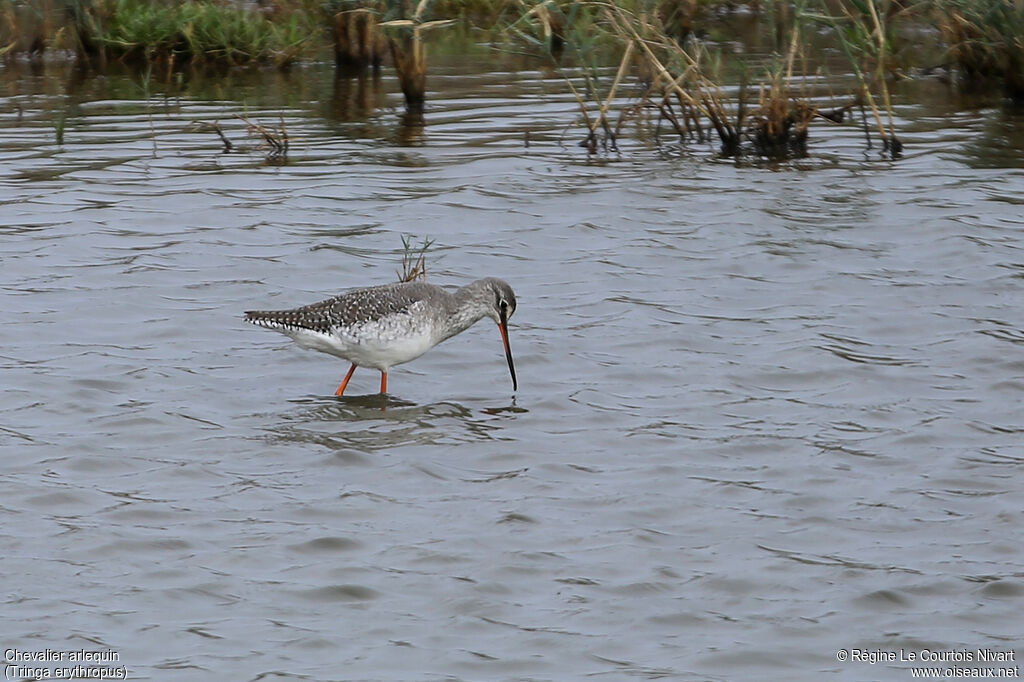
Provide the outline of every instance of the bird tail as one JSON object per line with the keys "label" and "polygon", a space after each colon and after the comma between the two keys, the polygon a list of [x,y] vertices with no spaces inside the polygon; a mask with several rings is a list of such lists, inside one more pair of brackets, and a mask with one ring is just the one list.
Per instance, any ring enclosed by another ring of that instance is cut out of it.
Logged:
{"label": "bird tail", "polygon": [[260,326],[287,332],[298,331],[309,331],[325,334],[330,333],[332,325],[331,316],[331,301],[326,301],[289,310],[261,311],[245,311],[245,321]]}
{"label": "bird tail", "polygon": [[245,311],[245,321],[255,325],[273,329],[280,329],[294,327],[295,320],[288,313],[291,311]]}

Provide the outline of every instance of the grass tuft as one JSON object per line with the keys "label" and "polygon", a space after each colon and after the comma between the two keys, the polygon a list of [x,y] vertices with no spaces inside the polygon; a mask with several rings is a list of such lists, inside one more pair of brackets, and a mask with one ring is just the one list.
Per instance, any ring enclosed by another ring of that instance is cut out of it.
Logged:
{"label": "grass tuft", "polygon": [[1018,102],[1024,102],[1024,3],[1020,0],[935,0],[933,12],[935,22],[948,46],[949,56],[958,69],[961,83],[969,89],[983,88],[992,83],[1000,83],[1009,97]]}
{"label": "grass tuft", "polygon": [[316,34],[315,15],[292,12],[275,17],[238,4],[186,0],[182,2],[158,2],[146,0],[94,0],[73,13],[81,50],[85,55],[129,61],[157,62],[206,61],[237,65],[266,61],[283,67],[306,55]]}
{"label": "grass tuft", "polygon": [[424,238],[419,247],[413,246],[413,236],[402,235],[401,239],[403,247],[402,260],[402,270],[396,273],[402,283],[415,281],[420,279],[425,280],[426,276],[425,255],[434,242],[430,239]]}

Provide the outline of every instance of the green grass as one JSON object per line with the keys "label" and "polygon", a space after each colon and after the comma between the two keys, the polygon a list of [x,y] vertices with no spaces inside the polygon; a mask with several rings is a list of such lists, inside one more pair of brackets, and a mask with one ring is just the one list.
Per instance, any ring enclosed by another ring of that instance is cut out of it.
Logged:
{"label": "green grass", "polygon": [[78,12],[77,27],[85,50],[101,52],[114,59],[129,60],[215,61],[234,65],[261,62],[285,65],[307,56],[313,49],[322,27],[315,13],[293,11],[274,18],[240,5],[189,0],[179,3],[152,2],[145,0],[94,0]]}
{"label": "green grass", "polygon": [[[546,59],[552,68],[577,67],[572,85],[591,136],[602,130],[612,145],[624,119],[613,122],[608,105],[616,88],[650,84],[656,75],[661,81],[648,102],[664,115],[674,115],[682,133],[695,131],[686,118],[703,117],[730,147],[752,121],[766,122],[757,139],[771,139],[777,130],[806,132],[806,115],[793,108],[803,96],[789,88],[790,79],[818,73],[827,52],[833,64],[841,54],[860,83],[856,95],[886,145],[898,150],[888,85],[916,67],[931,67],[940,59],[917,53],[909,58],[906,24],[914,23],[913,37],[928,23],[936,27],[962,84],[979,87],[999,84],[1010,97],[1024,102],[1024,0],[756,0],[743,3],[734,0],[268,0],[260,4],[238,0],[0,0],[0,58],[42,55],[46,50],[73,49],[90,64],[113,60],[173,67],[184,62],[221,65],[270,64],[285,66],[296,61],[323,58],[332,48],[338,63],[364,68],[385,62],[397,70],[410,109],[422,108],[427,48],[452,51],[460,44],[485,44]],[[752,44],[752,52],[773,52],[771,68],[731,52],[737,24],[717,21],[742,3],[761,13],[761,32],[773,35],[769,45]],[[748,104],[720,99],[720,84],[747,83]],[[607,66],[620,64],[619,73],[611,80]],[[666,71],[656,74],[651,51]],[[675,115],[668,109],[670,99],[678,100]],[[631,58],[621,59],[630,44]]]}

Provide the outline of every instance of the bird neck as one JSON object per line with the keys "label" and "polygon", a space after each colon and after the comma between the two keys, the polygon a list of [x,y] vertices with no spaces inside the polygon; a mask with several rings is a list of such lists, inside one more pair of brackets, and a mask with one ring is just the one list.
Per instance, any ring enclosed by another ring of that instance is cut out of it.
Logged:
{"label": "bird neck", "polygon": [[443,338],[447,339],[467,329],[488,314],[488,309],[479,287],[474,287],[475,282],[456,291],[452,296],[444,331]]}

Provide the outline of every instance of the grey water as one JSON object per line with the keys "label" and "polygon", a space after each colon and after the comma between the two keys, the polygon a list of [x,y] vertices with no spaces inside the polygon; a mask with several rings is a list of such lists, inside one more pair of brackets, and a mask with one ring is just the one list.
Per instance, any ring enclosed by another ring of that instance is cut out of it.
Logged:
{"label": "grey water", "polygon": [[[6,651],[115,651],[130,680],[486,680],[909,680],[912,662],[863,659],[863,652],[1022,652],[1024,589],[1024,118],[998,104],[958,106],[934,83],[894,100],[906,155],[893,162],[868,149],[857,125],[813,129],[808,160],[757,168],[718,159],[711,145],[624,135],[618,152],[586,154],[572,97],[552,74],[518,61],[432,62],[424,126],[405,124],[393,79],[336,79],[329,64],[239,75],[172,93],[153,91],[130,73],[80,80],[58,63],[37,72],[6,66],[0,85],[0,583],[0,643]],[[389,396],[377,397],[378,373],[358,370],[344,398],[332,396],[348,365],[242,321],[243,309],[298,307],[351,288],[394,281],[407,235],[428,240],[427,281],[453,287],[486,275],[505,278],[519,297],[509,331],[520,384],[513,394],[497,328],[487,320],[389,374]],[[287,160],[273,160],[239,117],[288,130]],[[216,122],[236,147],[228,153],[209,127]]]}

